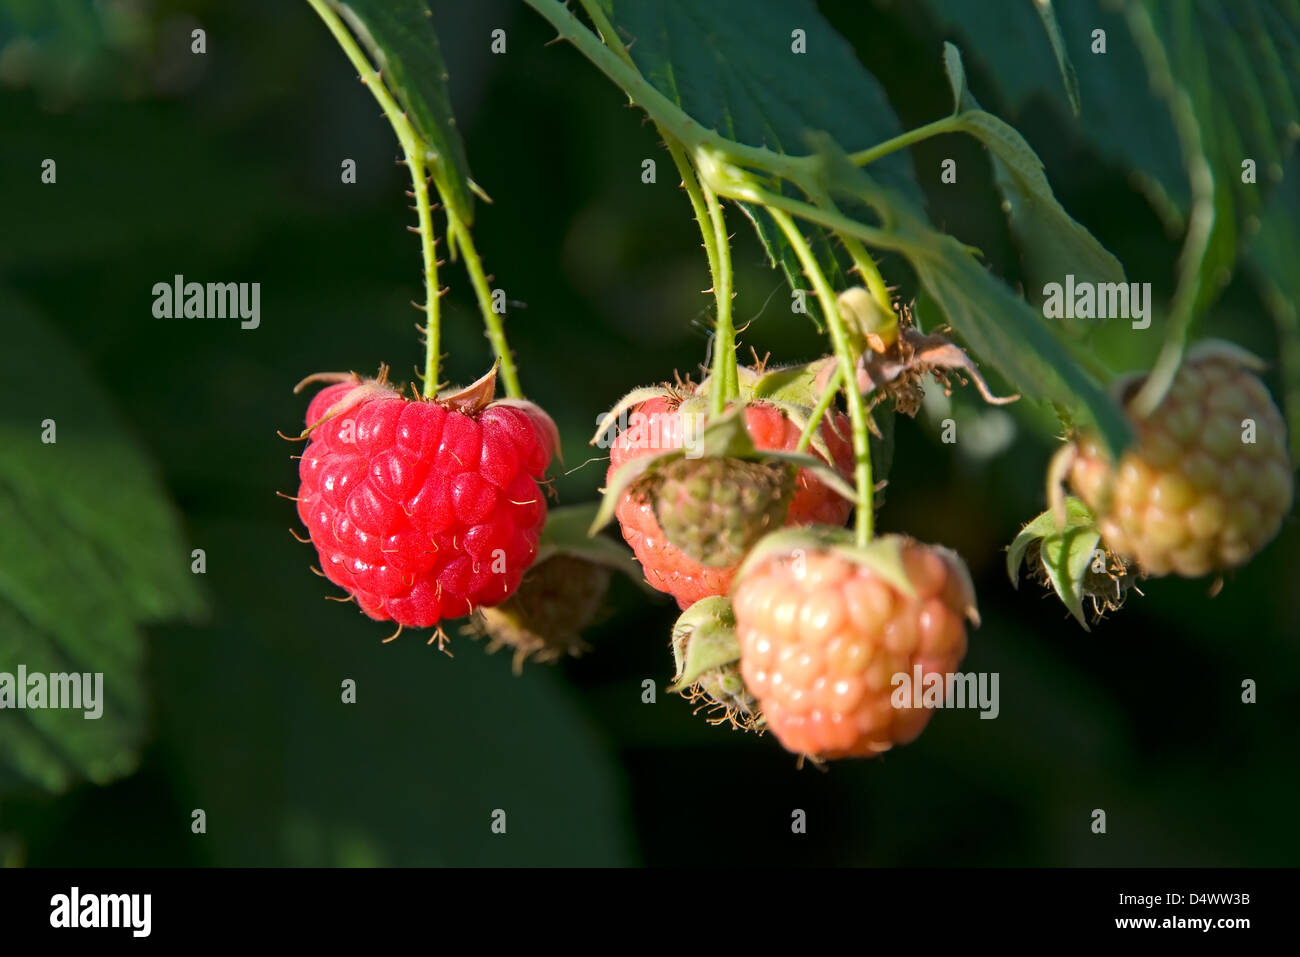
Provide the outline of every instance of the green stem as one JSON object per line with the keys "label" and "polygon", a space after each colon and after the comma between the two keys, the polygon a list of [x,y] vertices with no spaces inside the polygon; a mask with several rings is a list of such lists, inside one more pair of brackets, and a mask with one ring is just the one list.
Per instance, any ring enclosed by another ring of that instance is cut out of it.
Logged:
{"label": "green stem", "polygon": [[833,402],[836,394],[844,380],[842,367],[837,363],[819,401],[802,433],[794,451],[802,453],[807,450],[818,427],[827,410]]}
{"label": "green stem", "polygon": [[855,525],[857,544],[864,547],[873,535],[873,486],[867,413],[862,395],[857,388],[856,359],[833,291],[805,238],[789,215],[782,210],[769,208],[769,213],[785,234],[815,290],[827,321],[839,367],[849,410],[856,464],[855,475],[857,496]]}
{"label": "green stem", "polygon": [[[717,292],[721,285],[720,276],[722,269],[720,264],[716,230],[703,191],[692,166],[680,144],[668,134],[663,133],[666,145],[680,174],[696,220],[699,225],[720,317],[723,303]],[[720,383],[715,374],[714,383],[716,393]],[[729,244],[727,250],[729,275]]]}
{"label": "green stem", "polygon": [[886,316],[894,315],[892,297],[880,271],[874,260],[860,241],[850,236],[841,236],[840,238],[849,254],[859,275],[863,278],[867,288],[884,311]]}
{"label": "green stem", "polygon": [[1178,262],[1179,276],[1172,299],[1162,347],[1147,378],[1131,402],[1133,412],[1139,419],[1149,415],[1162,401],[1180,366],[1204,281],[1213,282],[1213,277],[1202,278],[1202,272],[1216,220],[1214,176],[1206,156],[1195,107],[1186,89],[1176,83],[1162,44],[1147,11],[1136,5],[1126,13],[1130,30],[1145,62],[1154,89],[1164,90],[1189,177],[1192,198],[1187,231]]}
{"label": "green stem", "polygon": [[423,394],[426,399],[434,398],[440,386],[440,293],[437,277],[437,263],[432,215],[429,199],[427,175],[421,153],[408,154],[407,160],[413,180],[413,190],[419,224],[426,293],[425,314],[425,365],[423,387]]}
{"label": "green stem", "polygon": [[[560,0],[524,0],[556,29],[559,37],[567,41],[628,96],[630,102],[646,111],[669,143],[674,139],[689,153],[699,172],[700,181],[722,197],[774,207],[872,246],[906,251],[907,241],[891,232],[862,224],[845,216],[756,187],[744,166],[793,183],[809,195],[817,194],[822,158],[817,155],[793,156],[763,148],[740,144],[702,126],[648,82],[635,67],[602,10],[591,0],[582,2],[606,42],[583,25]],[[947,116],[849,156],[854,163],[862,165],[928,137],[961,129],[961,117]],[[872,270],[867,270],[863,278],[873,285]]]}
{"label": "green stem", "polygon": [[598,0],[580,0],[581,6],[591,20],[601,41],[621,59],[635,70],[635,64],[612,24],[599,4]]}
{"label": "green stem", "polygon": [[717,267],[714,273],[714,288],[717,310],[713,365],[713,386],[711,398],[711,411],[716,416],[723,414],[727,400],[738,397],[738,377],[734,327],[732,315],[732,293],[733,279],[730,255],[730,246],[721,205],[713,191],[704,185],[703,191],[714,233]]}
{"label": "green stem", "polygon": [[[887,315],[893,315],[892,296],[874,259],[870,255],[861,241],[850,235],[839,235],[857,270],[870,292]],[[842,215],[834,202],[826,191],[820,187],[808,193],[810,199],[817,205],[837,215]]]}
{"label": "green stem", "polygon": [[415,132],[409,121],[352,35],[332,8],[323,0],[307,0],[327,27],[359,74],[361,81],[372,93],[395,132],[411,175],[421,238],[426,291],[424,308],[425,314],[426,358],[424,378],[424,396],[429,399],[436,394],[439,376],[440,352],[440,313],[435,242],[428,190],[428,174],[425,162],[426,148]]}
{"label": "green stem", "polygon": [[[712,191],[702,187],[679,140],[660,124],[655,123],[679,172],[700,229],[710,271],[717,308],[717,316],[712,375],[712,413],[721,416],[727,400],[737,396],[739,375],[736,367],[732,299],[733,282],[730,255],[730,244],[721,207]],[[604,43],[628,68],[640,76],[635,64],[604,11],[595,0],[581,0],[581,4]]]}
{"label": "green stem", "polygon": [[859,166],[871,163],[891,153],[933,136],[956,131],[962,127],[960,117],[955,115],[944,117],[906,132],[869,148],[848,155],[850,161]]}
{"label": "green stem", "polygon": [[[851,237],[882,248],[905,251],[909,246],[903,238],[889,231],[858,222],[836,211],[823,209],[809,203],[767,190],[755,183],[744,171],[732,166],[721,166],[713,156],[700,165],[701,181],[719,195],[738,201],[766,206],[770,209],[777,209],[832,230],[844,237]],[[809,186],[808,193],[815,194],[816,188]]]}
{"label": "green stem", "polygon": [[[493,310],[492,294],[480,257],[473,243],[470,231],[458,222],[454,228],[449,223],[449,233],[454,232],[458,236],[457,247],[463,256],[465,265],[482,317],[488,337],[499,365],[498,373],[504,385],[507,396],[511,398],[522,398],[523,394],[520,385],[516,366],[507,342],[501,317]],[[447,214],[450,220],[454,215],[448,207]]]}

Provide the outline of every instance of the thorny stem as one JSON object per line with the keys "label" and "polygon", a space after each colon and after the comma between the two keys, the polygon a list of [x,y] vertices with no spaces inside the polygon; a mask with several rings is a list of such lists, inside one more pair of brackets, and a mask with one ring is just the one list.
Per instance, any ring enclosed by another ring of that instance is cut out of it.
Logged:
{"label": "thorny stem", "polygon": [[702,190],[693,168],[680,144],[669,135],[664,133],[665,142],[682,179],[683,187],[686,191],[696,220],[699,225],[715,293],[715,298],[720,284],[718,278],[720,270],[715,230],[712,224],[708,207]]}
{"label": "thorny stem", "polygon": [[[863,243],[853,236],[840,235],[839,239],[844,245],[867,288],[887,316],[893,315],[892,297],[878,266],[866,249]],[[818,205],[838,215],[840,211],[833,201],[825,191],[820,189],[810,193],[808,197]]]}
{"label": "thorny stem", "polygon": [[428,190],[428,180],[421,151],[407,152],[407,160],[412,178],[420,233],[426,293],[425,312],[425,346],[426,350],[423,392],[425,398],[433,398],[439,389],[440,343],[440,304],[441,292],[438,287],[435,242]]}
{"label": "thorny stem", "polygon": [[[815,205],[768,190],[757,183],[747,171],[729,163],[720,154],[697,150],[695,157],[703,183],[715,190],[717,194],[735,200],[781,210],[841,234],[854,237],[876,246],[892,249],[904,249],[907,245],[905,239],[887,230],[861,223],[835,211],[822,209]],[[818,189],[811,184],[805,185],[796,180],[806,194],[815,195]]]}
{"label": "thorny stem", "polygon": [[[458,239],[457,247],[464,257],[464,262],[483,320],[487,335],[499,364],[498,373],[509,398],[519,398],[523,396],[514,359],[507,343],[501,317],[493,309],[492,294],[478,253],[473,243],[469,230],[461,225],[457,232]],[[447,214],[450,219],[454,215],[449,208]]]}
{"label": "thorny stem", "polygon": [[[429,193],[430,171],[427,162],[429,149],[383,82],[380,72],[375,70],[352,34],[326,0],[308,0],[359,73],[362,83],[370,89],[396,134],[412,179],[424,267],[425,293],[425,363],[423,394],[425,398],[434,398],[440,386],[440,291],[437,276],[436,240]],[[453,257],[462,252],[490,344],[499,362],[499,375],[509,397],[522,397],[517,370],[507,342],[501,318],[492,308],[491,291],[469,229],[450,205],[444,205],[447,217],[449,247]]]}
{"label": "thorny stem", "polygon": [[852,260],[857,271],[864,281],[867,288],[884,311],[885,316],[893,315],[893,304],[888,288],[878,267],[862,243],[853,237],[845,236],[840,238]]}
{"label": "thorny stem", "polygon": [[735,342],[735,333],[732,316],[732,290],[733,280],[730,255],[730,245],[722,209],[715,193],[705,185],[703,191],[714,233],[717,250],[717,268],[714,273],[714,289],[717,307],[716,329],[713,363],[713,389],[711,399],[711,411],[715,416],[722,415],[727,400],[738,395],[738,375]]}
{"label": "thorny stem", "polygon": [[1191,187],[1192,199],[1186,235],[1179,259],[1179,275],[1170,306],[1164,341],[1150,373],[1132,401],[1131,408],[1136,416],[1143,419],[1158,407],[1172,383],[1182,361],[1189,331],[1196,314],[1196,305],[1202,289],[1202,273],[1216,219],[1214,178],[1204,150],[1200,126],[1190,97],[1186,90],[1174,82],[1168,60],[1156,35],[1149,14],[1140,7],[1127,12],[1129,25],[1155,85],[1164,90],[1181,148]]}
{"label": "thorny stem", "polygon": [[843,371],[841,366],[837,363],[819,401],[801,435],[795,448],[795,452],[806,452],[822,419],[832,403],[843,381]]}
{"label": "thorny stem", "polygon": [[855,165],[866,165],[879,159],[884,156],[933,136],[960,130],[962,125],[961,116],[954,115],[944,117],[908,131],[893,138],[866,149],[850,154],[848,159]]}
{"label": "thorny stem", "polygon": [[857,498],[855,527],[857,544],[864,547],[873,535],[873,488],[868,421],[863,397],[857,387],[856,360],[835,295],[808,243],[790,216],[782,210],[769,209],[771,216],[786,235],[817,295],[830,331],[849,410],[856,464],[855,475]]}
{"label": "thorny stem", "polygon": [[426,355],[424,379],[424,396],[429,399],[435,395],[438,387],[440,356],[440,299],[437,278],[437,265],[432,218],[429,202],[428,173],[425,163],[426,149],[406,116],[394,99],[349,30],[324,0],[308,0],[358,72],[362,83],[371,91],[396,134],[412,179],[423,256],[426,293],[424,302]]}
{"label": "thorny stem", "polygon": [[[736,397],[739,392],[732,305],[733,278],[730,257],[730,244],[721,207],[714,192],[700,183],[680,141],[656,121],[657,127],[680,175],[700,229],[710,271],[717,309],[712,376],[712,414],[719,415],[724,411],[726,401]],[[640,75],[629,53],[603,10],[595,0],[581,0],[581,4],[604,43],[629,69]],[[635,99],[629,92],[629,100],[635,104]]]}

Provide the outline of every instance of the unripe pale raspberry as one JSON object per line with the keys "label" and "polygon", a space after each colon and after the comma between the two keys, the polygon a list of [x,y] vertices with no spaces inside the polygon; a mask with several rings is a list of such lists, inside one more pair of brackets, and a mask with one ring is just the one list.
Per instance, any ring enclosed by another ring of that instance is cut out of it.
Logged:
{"label": "unripe pale raspberry", "polygon": [[915,738],[930,720],[930,708],[895,708],[893,678],[920,666],[923,674],[953,674],[966,651],[965,617],[974,618],[973,591],[961,560],[945,549],[893,537],[873,542],[873,549],[895,549],[893,566],[910,585],[911,595],[881,565],[856,558],[852,549],[831,547],[784,548],[767,555],[756,552],[744,567],[732,595],[741,653],[741,672],[748,690],[758,699],[767,726],[789,751],[821,758],[874,755]]}
{"label": "unripe pale raspberry", "polygon": [[550,460],[555,431],[544,412],[528,403],[505,400],[465,411],[434,401],[404,399],[381,382],[353,380],[324,388],[310,403],[307,418],[310,440],[301,458],[298,511],[318,552],[324,576],[347,591],[369,617],[424,629],[504,601],[514,592],[536,553],[538,536],[547,512],[539,482]]}
{"label": "unripe pale raspberry", "polygon": [[[684,610],[702,598],[727,594],[738,566],[709,567],[690,557],[668,540],[655,516],[653,502],[629,492],[619,504],[616,513],[623,534],[642,566],[649,585],[672,595]],[[676,399],[667,395],[646,400],[633,410],[632,426],[618,435],[611,448],[607,481],[611,480],[621,465],[632,459],[684,446],[684,427]],[[794,489],[784,522],[788,525],[844,525],[852,508],[850,503],[803,468],[795,476]],[[794,450],[802,430],[775,406],[759,401],[745,405],[745,426],[755,446],[761,450]],[[825,417],[819,429],[833,460],[830,464],[848,479],[853,475],[854,459],[847,416],[836,412]],[[814,448],[809,450],[825,460]]]}
{"label": "unripe pale raspberry", "polygon": [[1117,467],[1094,436],[1081,436],[1069,478],[1075,491],[1096,514],[1103,539],[1112,551],[1136,561],[1141,571],[1149,576],[1173,573],[1192,578],[1244,564],[1275,536],[1292,503],[1293,487],[1284,420],[1260,379],[1233,355],[1212,351],[1187,358],[1161,404],[1147,418],[1135,420],[1136,443],[1124,452]]}

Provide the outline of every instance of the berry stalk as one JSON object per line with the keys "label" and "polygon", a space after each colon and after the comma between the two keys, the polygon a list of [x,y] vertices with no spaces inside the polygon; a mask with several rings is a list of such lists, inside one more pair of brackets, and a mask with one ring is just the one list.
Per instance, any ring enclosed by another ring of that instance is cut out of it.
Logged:
{"label": "berry stalk", "polygon": [[[729,239],[721,206],[714,191],[701,183],[680,142],[656,120],[656,126],[679,172],[700,229],[712,280],[717,309],[712,376],[711,412],[716,416],[724,413],[726,401],[739,396],[738,363],[735,356],[735,336],[731,305],[733,282]],[[605,46],[639,77],[639,71],[604,11],[595,0],[581,0],[581,4]],[[629,101],[636,101],[629,92]]]}
{"label": "berry stalk", "polygon": [[1203,290],[1202,274],[1216,220],[1214,177],[1203,145],[1200,125],[1189,95],[1172,80],[1172,71],[1149,15],[1145,10],[1131,9],[1126,16],[1132,34],[1153,81],[1158,81],[1162,96],[1167,100],[1191,187],[1191,201],[1185,238],[1178,262],[1179,275],[1170,306],[1164,341],[1151,372],[1132,402],[1132,411],[1140,420],[1150,416],[1161,402],[1172,384],[1182,362],[1191,325],[1196,317],[1198,301]]}
{"label": "berry stalk", "polygon": [[852,237],[840,237],[856,269],[863,280],[868,290],[887,316],[893,315],[893,304],[887,286],[879,269],[863,244]]}
{"label": "berry stalk", "polygon": [[407,162],[412,178],[420,235],[426,296],[424,307],[425,363],[423,391],[425,398],[433,398],[439,389],[440,357],[440,305],[441,291],[438,285],[434,230],[428,192],[428,178],[422,154],[407,151]]}
{"label": "berry stalk", "polygon": [[[461,254],[483,319],[487,335],[499,364],[498,373],[509,398],[523,397],[513,356],[509,348],[500,316],[493,310],[492,293],[478,253],[472,241],[469,230],[457,222],[454,229],[449,228],[449,235],[454,235],[456,239],[453,256],[458,248]],[[446,212],[450,220],[454,215],[449,207]]]}
{"label": "berry stalk", "polygon": [[827,383],[824,391],[812,413],[795,447],[795,451],[801,453],[807,451],[823,417],[831,405],[844,380],[842,367],[837,363]]}
{"label": "berry stalk", "polygon": [[[361,81],[372,93],[395,132],[411,175],[422,253],[426,297],[422,308],[425,313],[425,361],[423,394],[426,399],[435,397],[440,387],[440,290],[437,277],[436,239],[429,193],[430,172],[426,159],[430,151],[384,83],[380,72],[374,68],[352,34],[326,0],[308,0],[359,73]],[[486,333],[499,364],[498,374],[510,398],[522,397],[517,371],[500,318],[492,309],[491,290],[469,230],[449,205],[445,205],[449,246],[453,257],[462,254],[483,320]]]}
{"label": "berry stalk", "polygon": [[[738,394],[738,373],[735,367],[734,330],[731,323],[730,294],[724,299],[720,291],[723,284],[718,233],[712,219],[712,207],[717,205],[716,195],[709,191],[713,206],[706,200],[704,191],[681,145],[661,129],[665,143],[680,174],[702,236],[702,243],[705,249],[718,311],[718,333],[714,345],[717,351],[714,356],[714,394],[712,412],[718,416],[725,408],[725,400]],[[730,372],[737,385],[729,386],[719,371],[723,364],[722,332],[724,309],[731,342],[725,354],[732,355]],[[727,259],[725,284],[731,286],[730,251],[724,228],[721,249]]]}
{"label": "berry stalk", "polygon": [[959,115],[944,117],[906,132],[869,148],[849,154],[849,160],[858,166],[867,165],[891,153],[915,144],[933,136],[961,130],[961,119]]}
{"label": "berry stalk", "polygon": [[800,261],[802,268],[813,285],[824,313],[838,360],[849,412],[855,457],[855,479],[857,495],[855,526],[857,544],[864,547],[873,536],[873,483],[866,409],[861,393],[857,388],[856,357],[831,287],[805,238],[789,215],[782,210],[769,208],[769,213],[785,234]]}
{"label": "berry stalk", "polygon": [[730,247],[722,208],[715,193],[705,184],[703,191],[713,229],[717,253],[713,281],[717,309],[713,364],[713,383],[711,399],[711,412],[718,417],[725,411],[726,400],[738,397],[739,392],[738,362],[736,357],[735,333],[732,315],[732,290],[733,280],[730,255]]}
{"label": "berry stalk", "polygon": [[[868,252],[864,244],[856,237],[837,234],[849,255],[858,273],[885,316],[894,316],[892,297],[889,289],[874,259]],[[841,212],[825,190],[819,189],[808,194],[815,203],[838,214]]]}
{"label": "berry stalk", "polygon": [[395,132],[411,175],[421,240],[426,291],[424,304],[426,353],[424,393],[427,398],[437,394],[440,356],[440,315],[435,242],[428,190],[428,172],[425,163],[426,148],[406,116],[384,84],[379,71],[375,70],[351,33],[324,0],[308,0],[358,72],[361,81],[372,93]]}

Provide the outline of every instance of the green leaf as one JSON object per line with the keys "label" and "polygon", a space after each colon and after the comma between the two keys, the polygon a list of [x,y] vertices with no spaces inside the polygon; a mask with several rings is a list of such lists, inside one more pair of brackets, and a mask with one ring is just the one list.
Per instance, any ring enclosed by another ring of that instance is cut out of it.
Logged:
{"label": "green leaf", "polygon": [[954,110],[953,116],[959,115],[965,107],[969,93],[967,87],[964,67],[959,50],[955,45],[949,42],[945,42],[943,48],[943,56],[945,71],[953,94]]}
{"label": "green leaf", "polygon": [[1090,630],[1085,618],[1082,605],[1083,597],[1082,585],[1100,538],[1100,533],[1094,529],[1071,528],[1058,536],[1052,536],[1043,540],[1041,553],[1042,563],[1057,594],[1073,616],[1085,630]]}
{"label": "green leaf", "polygon": [[1059,23],[1056,18],[1052,0],[1035,0],[1033,5],[1042,22],[1058,66],[1067,97],[1076,117],[1081,113],[1081,107],[1078,78],[1066,47]]}
{"label": "green leaf", "polygon": [[753,384],[752,398],[791,403],[811,408],[816,405],[822,394],[817,382],[829,363],[838,361],[832,357],[819,359],[806,364],[769,369]]}
{"label": "green leaf", "polygon": [[[19,665],[32,673],[102,673],[102,717],[86,720],[83,710],[29,709],[0,711],[0,789],[35,785],[57,793],[82,779],[101,784],[131,772],[137,759],[146,715],[142,627],[149,623],[194,615],[202,609],[188,548],[182,542],[177,517],[141,449],[112,412],[108,398],[79,366],[73,352],[39,317],[9,299],[0,297],[2,321],[24,326],[25,348],[0,350],[0,378],[7,396],[0,418],[0,610],[0,672],[16,675]],[[54,389],[46,375],[57,368],[60,382]],[[52,427],[54,442],[41,441]]]}
{"label": "green leaf", "polygon": [[974,354],[1000,372],[1024,397],[1054,402],[1081,413],[1100,430],[1109,448],[1116,454],[1128,444],[1131,429],[1118,405],[1073,358],[1047,327],[1043,318],[964,251],[954,239],[934,237],[927,248],[919,249],[909,257],[923,285],[942,309],[948,321]]}
{"label": "green leaf", "polygon": [[[1034,0],[1011,0],[1000,5],[996,18],[988,15],[987,5],[979,0],[927,0],[934,17],[945,34],[959,36],[970,60],[984,66],[983,76],[993,79],[995,98],[1011,112],[1018,111],[1036,96],[1058,107],[1077,132],[1104,157],[1138,172],[1144,191],[1172,216],[1187,202],[1187,185],[1175,131],[1166,107],[1149,88],[1146,70],[1120,11],[1092,0],[1069,0],[1054,7],[1064,51],[1076,68],[1081,110],[1077,118],[1060,94],[1060,65]],[[1106,32],[1107,53],[1092,53],[1093,30]]]}
{"label": "green leaf", "polygon": [[1042,513],[1024,527],[1008,548],[1007,570],[1013,584],[1018,587],[1021,563],[1033,542],[1040,542],[1039,560],[1055,591],[1084,629],[1089,630],[1082,608],[1084,579],[1100,539],[1091,510],[1079,499],[1069,496],[1065,501],[1066,523],[1058,526],[1056,514],[1050,509]]}
{"label": "green leaf", "polygon": [[[848,150],[862,149],[897,136],[903,131],[881,85],[859,61],[850,45],[830,26],[809,0],[599,0],[600,6],[619,31],[631,57],[650,83],[697,121],[740,143],[801,155],[808,132],[827,132]],[[793,289],[805,288],[803,272],[785,237],[763,210],[742,205],[774,267],[780,266]],[[880,179],[917,204],[925,203],[907,152],[900,151],[872,164]],[[810,237],[816,255],[837,289],[846,285],[832,249],[821,230]],[[792,52],[792,30],[804,31],[807,53]]]}
{"label": "green leaf", "polygon": [[956,240],[931,228],[901,197],[879,186],[866,173],[852,165],[835,144],[821,141],[827,187],[858,198],[875,208],[893,227],[876,242],[903,253],[914,268],[923,287],[974,354],[1000,372],[1024,397],[1053,402],[1093,423],[1115,455],[1127,445],[1131,435],[1129,424],[1115,400],[1082,368],[1047,325],[1044,319],[973,258],[968,249]]}
{"label": "green leaf", "polygon": [[426,3],[422,0],[326,0],[345,20],[366,47],[384,81],[408,115],[409,120],[428,151],[428,159],[439,195],[456,217],[467,226],[473,223],[472,185],[465,149],[451,109],[447,86],[448,76]]}
{"label": "green leaf", "polygon": [[[852,48],[818,12],[812,0],[660,0],[651,4],[640,0],[599,0],[600,5],[621,35],[635,64],[651,83],[698,122],[744,144],[799,154],[807,132],[827,132],[849,150],[866,148],[903,132],[882,86],[858,60]],[[875,163],[880,179],[918,203],[923,200],[908,156],[900,153]],[[807,53],[792,52],[792,30],[804,31]]]}
{"label": "green leaf", "polygon": [[[1288,155],[1294,151],[1300,114],[1300,5],[1292,0],[1123,0],[1113,3],[1073,0],[1056,7],[1065,49],[1077,67],[1084,110],[1075,128],[1103,157],[1135,173],[1136,180],[1171,228],[1185,228],[1197,203],[1215,216],[1203,263],[1195,255],[1183,268],[1197,267],[1196,311],[1204,311],[1231,273],[1250,219],[1260,213]],[[997,18],[989,17],[984,5],[963,0],[929,0],[939,20],[965,35],[969,49],[989,66],[1005,98],[1014,109],[1055,84],[1056,67],[1033,36],[1033,3],[1006,4]],[[1258,183],[1242,183],[1242,162],[1247,158],[1256,162]],[[1206,188],[1198,185],[1192,173],[1204,163],[1214,181]],[[1106,52],[1093,53],[1093,30],[1105,30]]]}
{"label": "green leaf", "polygon": [[1095,237],[1068,214],[1055,198],[1038,156],[1020,133],[1004,121],[983,110],[966,87],[960,53],[952,43],[944,43],[944,61],[954,93],[955,107],[961,130],[979,139],[990,152],[996,181],[1005,201],[1010,227],[1022,255],[1029,284],[1035,292],[1032,301],[1039,301],[1041,289],[1046,282],[1064,282],[1067,274],[1073,274],[1077,282],[1125,283],[1124,267]]}

